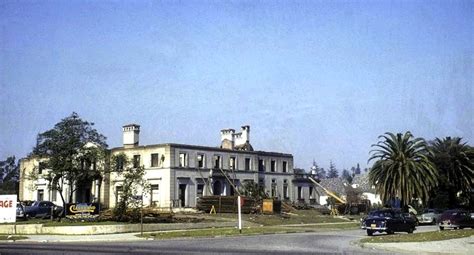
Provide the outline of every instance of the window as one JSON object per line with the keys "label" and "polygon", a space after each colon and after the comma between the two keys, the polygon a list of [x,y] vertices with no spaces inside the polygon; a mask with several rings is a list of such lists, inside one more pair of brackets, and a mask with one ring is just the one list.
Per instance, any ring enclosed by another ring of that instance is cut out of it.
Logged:
{"label": "window", "polygon": [[51,190],[51,201],[56,201],[57,199],[57,190],[53,187]]}
{"label": "window", "polygon": [[38,189],[37,192],[37,200],[40,201],[44,200],[44,190],[42,189]]}
{"label": "window", "polygon": [[298,199],[303,199],[303,190],[301,186],[299,186],[297,187],[298,191]]}
{"label": "window", "polygon": [[283,189],[283,195],[284,199],[288,199],[289,198],[288,189],[288,181],[286,180],[284,180]]}
{"label": "window", "polygon": [[116,170],[123,170],[124,164],[124,160],[120,155],[118,158],[117,156],[116,163]]}
{"label": "window", "polygon": [[287,162],[285,161],[283,161],[283,172],[287,173],[286,172],[288,171]]}
{"label": "window", "polygon": [[315,198],[313,196],[313,191],[314,191],[313,187],[309,187],[309,191],[310,199],[311,199]]}
{"label": "window", "polygon": [[271,197],[276,197],[276,188],[277,184],[276,183],[276,179],[272,179],[271,193]]}
{"label": "window", "polygon": [[197,157],[197,164],[198,168],[204,168],[205,166],[205,155],[201,154],[198,154]]}
{"label": "window", "polygon": [[151,154],[151,167],[158,167],[159,158],[158,155],[159,157],[158,153],[155,153]]}
{"label": "window", "polygon": [[222,168],[221,165],[221,156],[217,155],[214,155],[214,167],[215,169]]}
{"label": "window", "polygon": [[229,169],[234,170],[236,169],[236,158],[234,157],[230,157],[229,162]]}
{"label": "window", "polygon": [[204,188],[204,184],[197,184],[197,192],[196,190],[197,197],[202,197],[203,195]]}
{"label": "window", "polygon": [[157,184],[153,184],[150,186],[151,190],[151,205],[154,206],[156,205],[159,200],[159,185]]}
{"label": "window", "polygon": [[262,179],[259,179],[258,184],[259,188],[263,188],[262,189],[266,186],[265,185],[263,177]]}
{"label": "window", "polygon": [[45,163],[44,162],[40,162],[38,168],[38,174],[42,174],[42,173],[45,168]]}
{"label": "window", "polygon": [[251,170],[250,163],[251,162],[250,158],[245,158],[245,170]]}
{"label": "window", "polygon": [[136,168],[140,167],[140,155],[134,155],[133,158],[133,167]]}
{"label": "window", "polygon": [[123,187],[121,186],[116,186],[116,194],[115,192],[116,197],[115,198],[117,204],[121,198],[123,194]]}
{"label": "window", "polygon": [[276,162],[277,161],[273,160],[271,162],[271,172],[275,172],[276,170]]}
{"label": "window", "polygon": [[179,156],[179,167],[187,167],[187,154],[185,153],[180,153]]}
{"label": "window", "polygon": [[265,172],[265,161],[261,159],[259,159],[258,164],[258,168],[259,172]]}

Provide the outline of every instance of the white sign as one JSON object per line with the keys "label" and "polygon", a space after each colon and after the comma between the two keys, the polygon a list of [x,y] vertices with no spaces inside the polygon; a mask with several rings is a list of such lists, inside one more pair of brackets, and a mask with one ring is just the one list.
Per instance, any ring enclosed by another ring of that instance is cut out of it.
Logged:
{"label": "white sign", "polygon": [[16,222],[16,213],[17,195],[0,195],[0,223]]}

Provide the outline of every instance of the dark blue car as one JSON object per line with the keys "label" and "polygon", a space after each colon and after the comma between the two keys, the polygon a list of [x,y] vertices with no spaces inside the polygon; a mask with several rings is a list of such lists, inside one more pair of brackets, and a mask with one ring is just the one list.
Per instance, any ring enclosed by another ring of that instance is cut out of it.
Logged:
{"label": "dark blue car", "polygon": [[362,221],[361,228],[367,230],[367,235],[372,236],[376,232],[385,232],[388,234],[392,234],[395,232],[405,232],[412,233],[416,228],[416,217],[411,217],[409,214],[405,215],[398,210],[392,209],[382,209],[370,212],[368,216]]}
{"label": "dark blue car", "polygon": [[43,218],[52,217],[50,216],[56,217],[60,216],[63,209],[62,207],[58,206],[57,206],[53,203],[49,201],[36,201],[31,204],[31,205],[26,207],[25,212],[27,218]]}

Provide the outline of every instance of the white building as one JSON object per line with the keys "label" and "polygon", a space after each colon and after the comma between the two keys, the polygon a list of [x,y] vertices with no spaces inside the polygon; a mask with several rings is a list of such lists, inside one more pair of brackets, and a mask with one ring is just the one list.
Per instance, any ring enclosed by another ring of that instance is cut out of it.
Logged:
{"label": "white building", "polygon": [[[264,186],[265,190],[270,196],[296,201],[293,183],[293,155],[274,152],[254,151],[250,143],[250,126],[243,126],[241,132],[236,134],[234,129],[225,129],[221,131],[221,147],[215,147],[168,143],[164,144],[144,145],[139,144],[140,125],[131,124],[123,126],[123,146],[110,149],[111,155],[123,153],[133,160],[134,164],[144,167],[146,171],[145,178],[150,185],[151,190],[143,195],[144,204],[160,207],[195,207],[197,198],[206,195],[234,195],[235,191],[229,181],[238,187],[248,180]],[[83,183],[76,187],[71,187],[66,186],[64,195],[68,194],[71,188],[75,190],[74,194],[71,199],[65,196],[66,202],[87,202],[98,201],[105,207],[114,207],[121,192],[123,180],[116,172],[112,172],[89,182]],[[21,159],[20,186],[19,200],[49,200],[61,205],[62,201],[57,191],[49,189],[48,181],[43,177],[48,170],[41,167],[40,160],[36,158]],[[37,171],[36,178],[27,178],[33,171]]]}

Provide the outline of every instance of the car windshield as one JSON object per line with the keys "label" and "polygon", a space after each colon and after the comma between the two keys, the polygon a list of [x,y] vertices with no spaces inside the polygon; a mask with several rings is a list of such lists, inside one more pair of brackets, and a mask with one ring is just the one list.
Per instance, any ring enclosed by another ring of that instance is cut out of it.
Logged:
{"label": "car windshield", "polygon": [[392,213],[388,211],[374,211],[369,214],[369,215],[373,217],[392,217]]}

